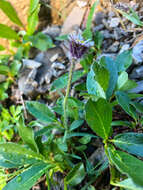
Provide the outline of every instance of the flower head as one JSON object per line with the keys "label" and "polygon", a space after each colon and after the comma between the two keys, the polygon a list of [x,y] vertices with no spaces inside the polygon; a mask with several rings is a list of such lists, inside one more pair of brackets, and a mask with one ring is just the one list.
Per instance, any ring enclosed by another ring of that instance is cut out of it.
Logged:
{"label": "flower head", "polygon": [[87,52],[90,47],[94,45],[94,41],[93,43],[89,38],[89,40],[85,40],[79,31],[78,34],[74,33],[75,34],[70,34],[69,37],[70,48],[70,52],[73,58],[79,59]]}

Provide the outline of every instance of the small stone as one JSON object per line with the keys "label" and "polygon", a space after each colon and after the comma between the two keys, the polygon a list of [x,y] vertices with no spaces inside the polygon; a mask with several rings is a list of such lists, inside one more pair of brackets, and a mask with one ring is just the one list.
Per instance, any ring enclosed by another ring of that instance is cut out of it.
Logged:
{"label": "small stone", "polygon": [[66,68],[63,64],[58,62],[54,62],[52,65],[52,68],[64,70]]}
{"label": "small stone", "polygon": [[111,11],[109,11],[108,16],[109,17],[115,17],[116,16],[115,12]]}
{"label": "small stone", "polygon": [[123,37],[126,36],[127,37],[128,36],[128,32],[124,31],[122,28],[116,27],[118,28],[114,28],[113,34],[114,32],[114,38],[115,40],[119,40]]}
{"label": "small stone", "polygon": [[119,54],[129,49],[130,47],[130,45],[129,44],[125,44],[121,47],[121,51],[120,49]]}
{"label": "small stone", "polygon": [[98,25],[93,28],[93,32],[99,31],[103,29],[104,27],[104,25],[102,24],[100,24]]}
{"label": "small stone", "polygon": [[140,41],[140,42],[136,44],[133,48],[133,52],[132,55],[137,64],[143,62],[143,40]]}
{"label": "small stone", "polygon": [[43,64],[34,60],[26,59],[21,60],[23,61],[23,67],[25,67],[31,69],[39,68],[39,67]]}
{"label": "small stone", "polygon": [[53,62],[57,60],[58,58],[58,53],[54,55],[50,58],[50,61]]}
{"label": "small stone", "polygon": [[105,19],[104,20],[103,18],[102,23],[105,27],[107,30],[111,31],[112,29],[109,25],[109,20]]}
{"label": "small stone", "polygon": [[55,25],[54,25],[50,27],[49,26],[44,30],[42,31],[43,33],[48,35],[52,38],[55,38],[60,35],[61,30],[59,26]]}
{"label": "small stone", "polygon": [[107,52],[107,49],[113,44],[113,40],[111,39],[106,39],[108,40],[104,40],[102,44],[103,52]]}
{"label": "small stone", "polygon": [[120,22],[120,19],[117,17],[113,18],[107,23],[109,23],[109,27],[114,28],[118,26]]}
{"label": "small stone", "polygon": [[114,53],[104,53],[102,54],[97,57],[97,61],[98,61],[103,57],[109,57],[113,59],[117,58],[116,57],[116,54]]}
{"label": "small stone", "polygon": [[137,82],[137,87],[134,88],[128,91],[130,93],[138,93],[143,92],[143,80]]}
{"label": "small stone", "polygon": [[102,21],[105,16],[106,15],[102,12],[97,12],[97,14],[95,16],[95,20],[94,21],[96,25],[102,24]]}
{"label": "small stone", "polygon": [[141,78],[143,77],[143,66],[139,66],[135,68],[134,68],[131,74],[130,73],[130,78],[134,79]]}
{"label": "small stone", "polygon": [[34,60],[45,64],[46,65],[48,65],[46,64],[50,62],[48,61],[53,62],[58,58],[61,57],[64,57],[64,53],[61,47],[53,47],[55,48],[51,48],[44,52],[40,52],[35,58]]}
{"label": "small stone", "polygon": [[54,73],[53,70],[51,70],[46,73],[48,74],[44,76],[43,80],[45,80],[46,84],[50,84],[52,77]]}
{"label": "small stone", "polygon": [[119,44],[121,44],[117,41],[115,42],[108,48],[107,52],[117,53],[115,52],[117,52],[119,48]]}
{"label": "small stone", "polygon": [[113,39],[114,37],[114,35],[107,30],[102,30],[104,31],[101,31],[102,36],[103,34],[104,39]]}

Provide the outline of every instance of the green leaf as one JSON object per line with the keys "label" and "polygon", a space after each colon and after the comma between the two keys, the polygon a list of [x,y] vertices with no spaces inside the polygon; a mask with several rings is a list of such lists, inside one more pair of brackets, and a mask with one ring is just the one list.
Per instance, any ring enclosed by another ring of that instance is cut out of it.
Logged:
{"label": "green leaf", "polygon": [[117,85],[117,89],[120,90],[125,84],[128,80],[128,73],[124,71],[122,72],[121,73],[118,78]]}
{"label": "green leaf", "polygon": [[101,59],[101,63],[104,67],[105,65],[105,67],[109,72],[110,77],[109,82],[109,86],[107,90],[106,95],[108,99],[112,96],[114,90],[117,82],[118,76],[117,66],[114,60],[109,57],[104,57]]}
{"label": "green leaf", "polygon": [[103,89],[105,92],[107,90],[109,83],[109,74],[108,70],[101,65],[97,64],[99,63],[94,63],[93,66],[93,70],[95,75],[94,78],[100,85]]}
{"label": "green leaf", "polygon": [[38,4],[36,8],[32,9],[33,10],[28,17],[27,33],[28,35],[32,35],[35,31],[38,23],[38,14],[40,9],[40,5]]}
{"label": "green leaf", "polygon": [[73,120],[77,120],[79,117],[79,112],[78,114],[79,110],[78,105],[74,98],[68,98],[66,111],[69,118],[70,117],[75,119]]}
{"label": "green leaf", "polygon": [[126,133],[120,134],[114,137],[113,143],[118,147],[128,152],[129,153],[142,157],[143,157],[143,134],[141,133],[135,133],[130,132]]}
{"label": "green leaf", "polygon": [[72,132],[66,135],[68,136],[66,138],[68,139],[72,137],[81,137],[79,136],[84,137],[88,137],[86,136],[90,137],[88,136],[95,138],[96,138],[98,137],[94,135],[89,133],[79,132]]}
{"label": "green leaf", "polygon": [[10,65],[10,73],[12,76],[16,76],[17,75],[19,70],[21,66],[21,62],[20,62],[17,60],[13,60]]}
{"label": "green leaf", "polygon": [[100,33],[102,32],[96,31],[94,38],[95,45],[98,50],[100,50],[103,40],[103,35]]}
{"label": "green leaf", "polygon": [[18,38],[19,40],[19,37],[16,32],[9,27],[3,24],[0,24],[0,38],[13,39],[17,40]]}
{"label": "green leaf", "polygon": [[39,0],[30,0],[29,14],[31,14],[36,10],[39,3]]}
{"label": "green leaf", "polygon": [[136,82],[132,80],[128,80],[120,89],[120,90],[125,91],[131,90],[132,89],[138,86]]}
{"label": "green leaf", "polygon": [[55,40],[61,41],[68,40],[68,35],[66,34],[67,35],[62,35],[55,38]]}
{"label": "green leaf", "polygon": [[125,17],[133,23],[139,26],[143,26],[143,22],[141,21],[139,17],[136,13],[131,7],[130,10],[130,14],[127,13],[123,11],[119,10],[118,11]]}
{"label": "green leaf", "polygon": [[6,50],[5,49],[5,47],[1,45],[0,46],[0,51]]}
{"label": "green leaf", "polygon": [[79,142],[82,144],[88,144],[91,140],[91,136],[83,136],[83,137],[79,139]]}
{"label": "green leaf", "polygon": [[26,106],[29,112],[37,119],[41,122],[48,123],[56,122],[57,121],[54,113],[44,104],[34,101],[27,101],[26,104]]}
{"label": "green leaf", "polygon": [[[98,100],[98,98],[102,98],[106,99],[106,96],[104,91],[100,84],[95,79],[95,74],[93,68],[93,64],[91,68],[91,69],[87,76],[86,86],[88,91],[88,94],[95,95]],[[103,78],[101,78],[101,80],[100,79],[101,75],[100,77],[100,73],[98,76],[96,76],[97,79],[101,81]],[[99,76],[99,79],[98,78]]]}
{"label": "green leaf", "polygon": [[143,186],[143,171],[142,173],[143,169],[143,161],[140,160],[135,157],[130,155],[126,153],[121,151],[117,151],[110,148],[108,148],[109,157],[111,161],[122,174],[125,174],[130,178],[137,184]]}
{"label": "green leaf", "polygon": [[19,119],[17,126],[19,134],[23,141],[34,151],[38,153],[39,153],[39,151],[36,143],[34,137],[34,133],[32,129],[33,128],[27,127],[25,126],[23,117],[21,116]]}
{"label": "green leaf", "polygon": [[140,186],[135,184],[132,180],[133,179],[128,178],[120,182],[115,182],[117,183],[113,182],[115,183],[111,182],[112,185],[116,186],[121,187],[127,190],[142,190],[143,188],[143,187]]}
{"label": "green leaf", "polygon": [[76,184],[82,183],[80,182],[84,179],[85,175],[84,165],[81,163],[80,163],[75,166],[74,167],[68,174],[65,178],[66,185],[67,184],[73,186],[78,185]]}
{"label": "green leaf", "polygon": [[111,125],[114,126],[125,126],[132,127],[131,123],[127,121],[117,120],[116,121],[112,121]]}
{"label": "green leaf", "polygon": [[0,146],[0,153],[1,157],[0,164],[1,166],[6,167],[9,165],[9,167],[12,167],[12,165],[16,166],[16,167],[25,165],[26,164],[33,164],[38,162],[42,162],[43,161],[43,157],[40,155],[32,151],[27,149],[20,145],[13,143],[1,143]]}
{"label": "green leaf", "polygon": [[[63,75],[54,81],[52,84],[51,90],[56,90],[61,89],[67,86],[68,77],[68,73],[67,73]],[[74,82],[81,78],[84,74],[83,71],[76,71],[73,73],[73,77],[72,82]]]}
{"label": "green leaf", "polygon": [[136,113],[134,113],[133,106],[132,108],[130,104],[131,102],[130,98],[129,98],[127,93],[120,91],[118,91],[114,94],[116,94],[116,97],[119,104],[124,110],[125,112],[129,114],[129,115],[135,119],[136,119]]}
{"label": "green leaf", "polygon": [[101,137],[104,139],[108,139],[109,136],[111,131],[112,112],[112,109],[110,105],[107,101],[103,99],[100,99],[96,102],[94,102],[90,100],[86,103],[85,109],[86,113],[86,120],[88,124],[94,132],[95,132]]}
{"label": "green leaf", "polygon": [[135,102],[131,101],[130,103],[138,112],[143,113],[143,104],[141,103],[136,102],[134,101]]}
{"label": "green leaf", "polygon": [[99,0],[97,0],[93,5],[90,10],[87,21],[86,28],[83,32],[83,34],[82,34],[84,38],[88,40],[88,39],[92,39],[92,30],[91,32],[92,21],[95,9],[97,6],[99,2]]}
{"label": "green leaf", "polygon": [[94,186],[90,185],[92,186],[89,186],[87,190],[96,190]]}
{"label": "green leaf", "polygon": [[8,75],[8,74],[10,71],[9,67],[5,65],[0,65],[0,74],[7,75]]}
{"label": "green leaf", "polygon": [[7,95],[6,91],[8,88],[9,84],[8,80],[7,82],[0,83],[0,100],[4,100],[4,99],[8,98],[8,93]]}
{"label": "green leaf", "polygon": [[51,166],[46,164],[36,164],[32,166],[27,169],[22,173],[13,179],[9,182],[8,183],[3,189],[4,190],[13,190],[11,189],[17,190],[21,190],[19,189],[26,190],[30,190],[32,187],[37,181]]}
{"label": "green leaf", "polygon": [[131,99],[141,98],[140,97],[142,98],[143,96],[143,94],[130,93],[128,93],[128,97]]}
{"label": "green leaf", "polygon": [[116,60],[115,61],[117,65],[118,71],[118,72],[125,71],[132,63],[132,51],[130,50],[126,50],[128,51],[125,51],[117,56]]}
{"label": "green leaf", "polygon": [[45,51],[49,48],[55,47],[54,46],[52,39],[47,35],[42,33],[43,32],[38,32],[38,33],[34,35],[29,37],[30,41],[32,42],[32,46],[37,48],[41,50],[41,51]]}
{"label": "green leaf", "polygon": [[130,99],[126,93],[121,91],[117,91],[116,94],[116,95],[118,102],[123,109],[129,114],[130,114]]}
{"label": "green leaf", "polygon": [[70,131],[72,131],[80,127],[84,122],[84,120],[77,120],[73,121],[73,122],[70,127]]}
{"label": "green leaf", "polygon": [[81,64],[83,68],[86,73],[88,73],[91,65],[92,65],[94,58],[92,51],[91,53],[86,54],[82,59],[81,57],[80,64],[80,66]]}
{"label": "green leaf", "polygon": [[14,8],[11,4],[11,3],[5,0],[0,0],[0,8],[8,17],[12,22],[22,27],[23,27],[23,25],[17,14],[15,9]]}

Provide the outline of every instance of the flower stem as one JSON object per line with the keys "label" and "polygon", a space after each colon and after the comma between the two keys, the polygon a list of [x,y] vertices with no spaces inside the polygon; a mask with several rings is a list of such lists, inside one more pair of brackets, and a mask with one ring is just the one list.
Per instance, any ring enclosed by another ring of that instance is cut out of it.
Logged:
{"label": "flower stem", "polygon": [[68,122],[66,110],[67,106],[68,99],[71,87],[72,77],[74,69],[75,64],[75,60],[73,59],[72,58],[69,72],[68,82],[67,86],[66,93],[63,103],[64,117],[64,126],[66,130],[66,134],[68,130],[68,123],[67,125]]}

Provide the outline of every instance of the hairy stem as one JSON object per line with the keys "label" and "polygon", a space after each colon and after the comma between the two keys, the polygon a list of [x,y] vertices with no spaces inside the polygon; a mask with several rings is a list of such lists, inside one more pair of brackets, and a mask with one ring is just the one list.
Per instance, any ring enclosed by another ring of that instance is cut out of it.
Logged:
{"label": "hairy stem", "polygon": [[64,115],[64,126],[67,132],[68,128],[68,122],[66,110],[68,99],[71,87],[72,77],[74,69],[75,64],[75,60],[73,59],[72,58],[69,72],[68,82],[67,86],[66,93],[63,103]]}

